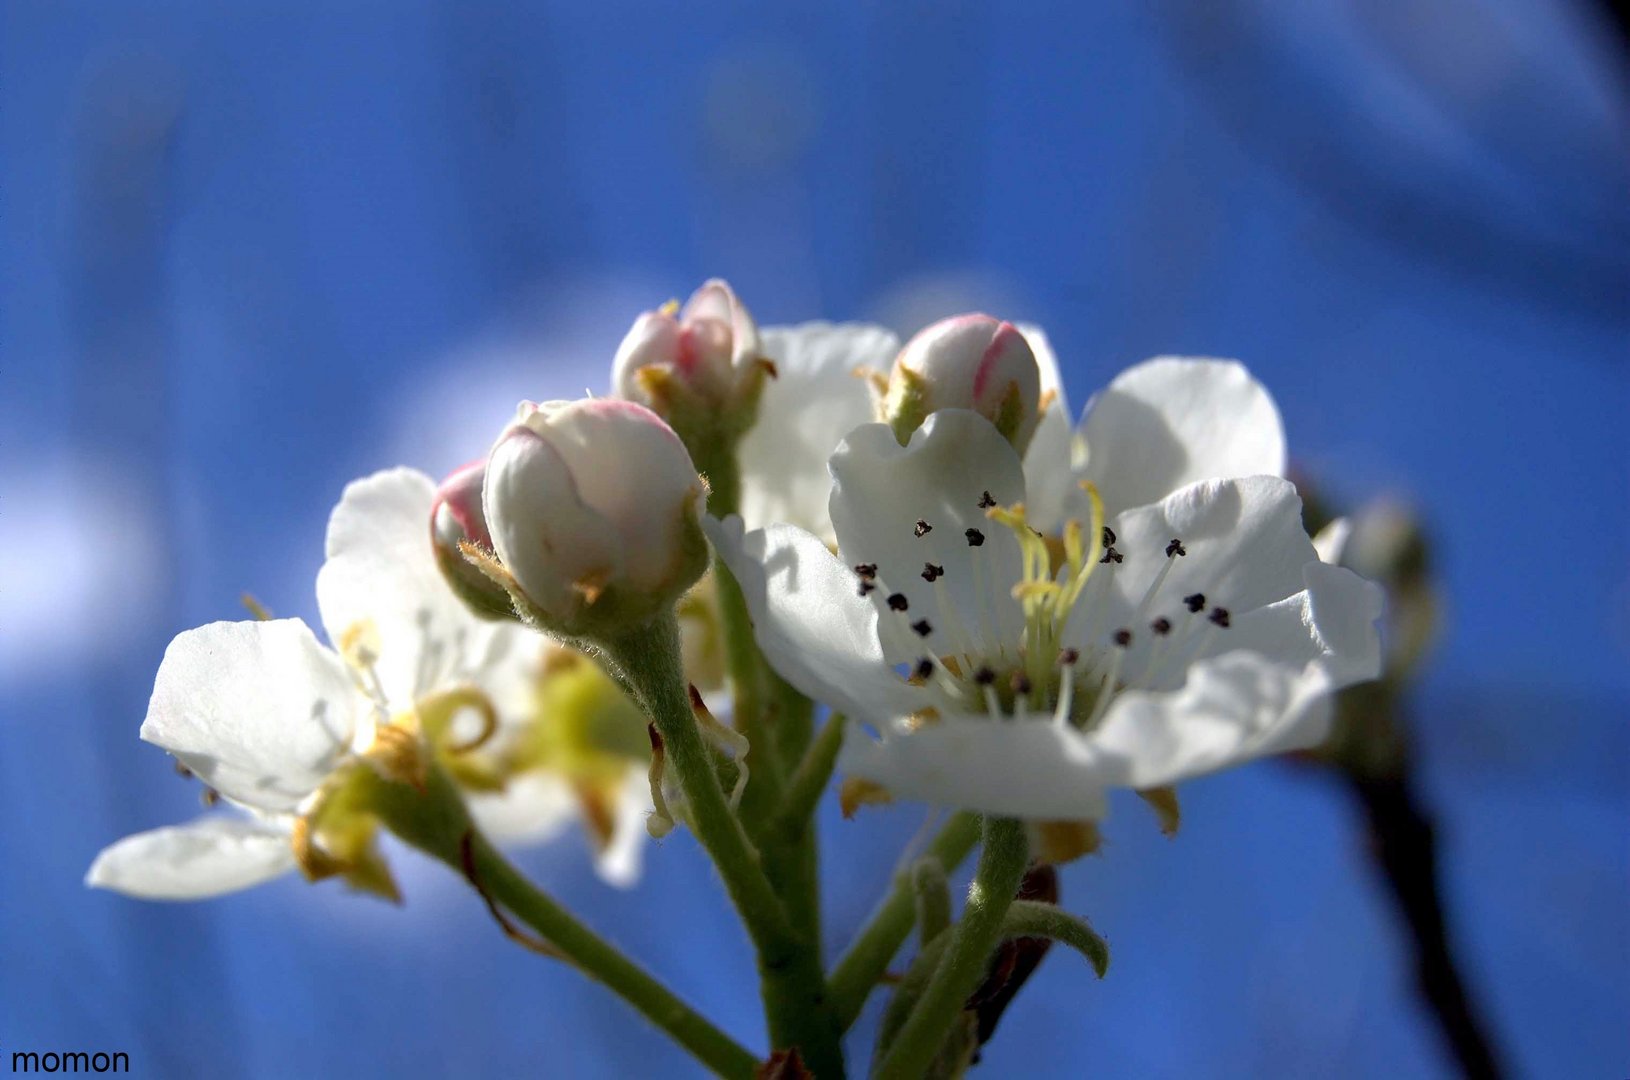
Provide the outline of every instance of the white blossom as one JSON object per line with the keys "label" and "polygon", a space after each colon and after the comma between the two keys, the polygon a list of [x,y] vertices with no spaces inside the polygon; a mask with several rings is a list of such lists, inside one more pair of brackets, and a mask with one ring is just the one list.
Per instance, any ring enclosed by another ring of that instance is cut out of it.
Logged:
{"label": "white blossom", "polygon": [[[529,632],[512,624],[483,621],[470,614],[440,579],[427,527],[436,493],[432,480],[413,470],[396,468],[349,485],[329,522],[326,560],[316,580],[319,608],[333,648],[323,644],[300,619],[211,623],[182,633],[171,642],[160,665],[141,737],[162,748],[238,813],[222,810],[184,824],[129,836],[101,852],[86,875],[88,884],[147,898],[198,899],[241,889],[281,875],[297,866],[293,841],[303,815],[313,810],[331,776],[376,748],[379,732],[433,703],[490,705],[501,740],[529,711],[538,653]],[[495,836],[546,834],[570,819],[574,807],[550,778],[531,778],[513,790],[478,801],[478,818],[496,823]],[[643,807],[629,810],[623,834],[642,835]],[[629,853],[619,849],[607,872],[626,881]],[[630,790],[643,778],[631,769]]]}
{"label": "white blossom", "polygon": [[[857,427],[831,457],[830,513],[839,554],[802,528],[779,524],[745,533],[740,522],[709,522],[710,536],[744,586],[761,648],[782,675],[862,728],[846,741],[841,767],[900,796],[1038,820],[1101,817],[1106,788],[1161,786],[1258,756],[1316,743],[1327,729],[1329,691],[1377,675],[1379,591],[1349,572],[1321,563],[1300,522],[1300,499],[1282,478],[1283,442],[1272,401],[1238,364],[1157,359],[1125,373],[1093,404],[1082,427],[1084,452],[1046,415],[1024,462],[985,418],[959,409],[934,412],[903,448],[884,424]],[[1077,484],[1090,478],[1111,513]],[[1024,507],[1052,506],[1052,521]]]}

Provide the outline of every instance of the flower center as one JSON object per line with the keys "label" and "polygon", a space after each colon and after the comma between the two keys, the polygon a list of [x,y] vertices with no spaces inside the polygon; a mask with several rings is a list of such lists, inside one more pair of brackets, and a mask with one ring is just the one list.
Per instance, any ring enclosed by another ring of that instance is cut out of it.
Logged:
{"label": "flower center", "polygon": [[[923,643],[923,655],[900,671],[907,680],[926,689],[935,700],[917,719],[931,722],[939,711],[985,715],[994,720],[1051,718],[1055,723],[1090,730],[1098,725],[1116,696],[1128,690],[1154,688],[1184,670],[1205,644],[1207,635],[1229,627],[1230,612],[1198,592],[1176,599],[1165,586],[1173,567],[1190,554],[1183,540],[1173,537],[1154,550],[1121,552],[1115,532],[1105,524],[1098,492],[1089,483],[1090,520],[1068,520],[1058,536],[1047,536],[1028,525],[1023,504],[1000,506],[987,490],[975,502],[983,518],[961,531],[920,518],[911,526],[914,539],[924,547],[925,560],[918,576],[933,587],[936,611],[924,615],[897,587],[896,568],[871,563],[855,564],[859,594],[878,604],[881,616]],[[1132,613],[1114,599],[1114,579],[1129,558],[1163,560]],[[1018,560],[1011,558],[1012,547],[990,544],[988,529],[1008,529],[1018,542]],[[948,565],[972,578],[953,595]],[[1022,613],[1022,623],[1004,615],[1004,596],[1010,596]],[[952,558],[947,544],[966,544],[968,558]]]}

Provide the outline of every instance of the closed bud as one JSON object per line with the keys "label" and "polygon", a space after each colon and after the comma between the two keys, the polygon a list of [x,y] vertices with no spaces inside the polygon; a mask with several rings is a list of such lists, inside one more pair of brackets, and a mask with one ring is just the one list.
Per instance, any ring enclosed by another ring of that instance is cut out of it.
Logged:
{"label": "closed bud", "polygon": [[613,384],[619,397],[646,405],[671,421],[684,412],[701,410],[714,413],[754,406],[767,367],[756,322],[725,281],[713,278],[696,291],[681,310],[674,304],[641,315],[620,345],[613,363]]}
{"label": "closed bud", "polygon": [[433,548],[439,568],[453,592],[478,616],[486,618],[515,618],[513,606],[508,592],[484,573],[464,555],[464,546],[469,545],[491,554],[493,549],[482,503],[486,461],[480,460],[463,466],[445,479],[438,488],[432,507],[430,527]]}
{"label": "closed bud", "polygon": [[607,398],[523,405],[489,455],[484,488],[484,513],[500,567],[486,564],[486,571],[509,590],[520,611],[544,628],[573,637],[594,637],[643,622],[671,606],[707,567],[708,549],[698,521],[705,488],[683,444],[663,420],[642,405]]}
{"label": "closed bud", "polygon": [[1013,324],[981,314],[966,314],[939,321],[917,333],[905,346],[894,363],[884,404],[885,416],[903,445],[932,412],[943,409],[964,409],[978,412],[992,422],[1022,456],[1040,420],[1041,370],[1027,339]]}

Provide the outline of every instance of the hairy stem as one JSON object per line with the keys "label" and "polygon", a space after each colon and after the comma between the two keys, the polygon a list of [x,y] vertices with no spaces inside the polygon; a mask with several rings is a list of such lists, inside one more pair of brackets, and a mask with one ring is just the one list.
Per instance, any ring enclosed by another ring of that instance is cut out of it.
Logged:
{"label": "hairy stem", "polygon": [[961,1016],[964,1003],[985,976],[989,959],[1001,936],[1004,917],[1011,906],[1029,860],[1028,839],[1023,824],[1013,819],[990,817],[985,820],[982,852],[960,921],[950,930],[946,953],[874,1075],[880,1080],[905,1080],[922,1076]]}
{"label": "hairy stem", "polygon": [[686,819],[715,864],[755,947],[771,1040],[775,1049],[798,1048],[806,1065],[819,1077],[844,1075],[838,1031],[828,1003],[816,945],[797,931],[741,824],[729,806],[720,787],[710,751],[701,737],[688,697],[680,659],[677,624],[671,613],[605,643],[611,660],[625,672],[661,736],[669,764],[686,799]]}
{"label": "hairy stem", "polygon": [[[834,1010],[841,1028],[846,1031],[857,1019],[869,995],[884,975],[890,962],[910,933],[916,921],[915,894],[910,873],[897,875],[890,890],[876,907],[865,925],[833,968],[828,980]],[[979,839],[980,819],[978,815],[963,812],[953,816],[929,844],[923,856],[936,858],[948,874],[963,862]]]}
{"label": "hairy stem", "polygon": [[707,1067],[721,1076],[746,1080],[754,1075],[759,1060],[520,874],[473,826],[457,791],[440,769],[432,769],[423,790],[386,780],[367,770],[359,781],[368,785],[367,802],[388,828],[400,838],[452,867],[469,881],[497,916],[505,908],[539,935],[545,948],[618,995]]}

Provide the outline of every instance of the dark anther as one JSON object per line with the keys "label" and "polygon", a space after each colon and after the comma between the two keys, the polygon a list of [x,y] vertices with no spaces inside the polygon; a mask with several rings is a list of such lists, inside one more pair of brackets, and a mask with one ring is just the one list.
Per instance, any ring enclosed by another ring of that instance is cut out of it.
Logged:
{"label": "dark anther", "polygon": [[870,581],[876,578],[878,569],[877,564],[857,564],[853,568],[857,575],[863,579]]}
{"label": "dark anther", "polygon": [[1203,593],[1196,593],[1185,597],[1183,601],[1189,612],[1194,613],[1198,613],[1203,610],[1206,605],[1206,599]]}
{"label": "dark anther", "polygon": [[995,507],[997,505],[996,501],[988,490],[983,492],[977,506],[982,509],[987,509]]}
{"label": "dark anther", "polygon": [[917,663],[915,669],[915,675],[920,679],[926,680],[933,674],[934,668],[933,661],[927,657],[923,657]]}
{"label": "dark anther", "polygon": [[901,593],[893,593],[887,599],[887,603],[890,609],[897,612],[903,612],[909,609],[909,603],[907,597]]}
{"label": "dark anther", "polygon": [[185,779],[191,779],[194,775],[193,771],[178,759],[173,762],[175,773]]}
{"label": "dark anther", "polygon": [[921,637],[926,637],[932,633],[932,627],[929,621],[925,619],[921,619],[911,625],[911,629]]}
{"label": "dark anther", "polygon": [[1106,548],[1099,562],[1102,563],[1112,563],[1119,564],[1123,562],[1124,556],[1111,546]]}
{"label": "dark anther", "polygon": [[1014,672],[1010,679],[1010,687],[1013,693],[1020,696],[1029,694],[1032,688],[1032,683],[1026,674],[1022,672]]}
{"label": "dark anther", "polygon": [[1132,643],[1133,636],[1132,632],[1128,629],[1123,628],[1116,631],[1112,639],[1116,645],[1123,648],[1127,647]]}
{"label": "dark anther", "polygon": [[210,787],[203,787],[200,791],[200,801],[203,807],[207,809],[217,806],[221,800],[221,796],[218,791]]}
{"label": "dark anther", "polygon": [[923,537],[932,530],[932,527],[927,521],[919,518],[915,523],[914,528],[914,535],[919,538]]}
{"label": "dark anther", "polygon": [[977,547],[982,546],[985,541],[985,536],[981,531],[975,528],[970,528],[965,531],[965,536],[970,547]]}
{"label": "dark anther", "polygon": [[1167,546],[1165,550],[1166,557],[1170,558],[1176,556],[1186,556],[1186,549],[1179,538],[1173,538]]}
{"label": "dark anther", "polygon": [[921,575],[925,581],[932,583],[938,578],[945,575],[944,567],[930,563],[925,563],[924,568]]}
{"label": "dark anther", "polygon": [[1170,620],[1163,616],[1155,619],[1151,624],[1151,628],[1154,633],[1158,635],[1163,636],[1169,633],[1172,627]]}
{"label": "dark anther", "polygon": [[859,583],[858,592],[859,596],[864,597],[877,588],[875,582],[868,580],[863,580]]}
{"label": "dark anther", "polygon": [[1045,534],[1033,527],[1029,527],[1030,530],[1035,537],[1045,539]]}
{"label": "dark anther", "polygon": [[1227,628],[1230,624],[1230,615],[1227,609],[1219,606],[1213,608],[1210,614],[1209,618],[1212,623],[1220,627]]}
{"label": "dark anther", "polygon": [[1113,546],[1117,541],[1117,537],[1114,531],[1109,526],[1105,525],[1101,527],[1103,546],[1107,548]]}
{"label": "dark anther", "polygon": [[1072,666],[1078,662],[1079,658],[1079,651],[1075,648],[1071,647],[1067,647],[1060,651],[1059,659],[1059,663],[1064,666]]}
{"label": "dark anther", "polygon": [[973,678],[976,684],[982,686],[988,686],[994,683],[996,676],[995,672],[987,666],[982,666],[975,671]]}

